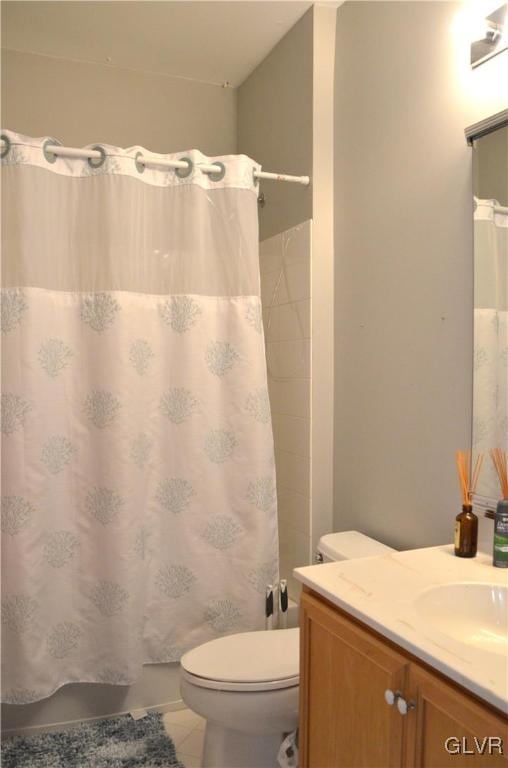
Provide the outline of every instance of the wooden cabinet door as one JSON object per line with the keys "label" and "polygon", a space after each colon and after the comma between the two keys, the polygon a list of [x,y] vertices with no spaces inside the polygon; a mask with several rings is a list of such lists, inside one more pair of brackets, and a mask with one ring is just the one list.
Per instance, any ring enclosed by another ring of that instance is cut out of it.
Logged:
{"label": "wooden cabinet door", "polygon": [[[406,700],[417,705],[406,715],[407,725],[405,767],[410,768],[508,768],[508,721],[445,681],[415,664],[411,664]],[[504,755],[500,754],[494,742],[484,742],[485,737],[502,738]],[[449,738],[448,746],[451,752],[447,751],[445,744]],[[486,752],[480,754],[482,746]]]}
{"label": "wooden cabinet door", "polygon": [[384,696],[386,690],[404,691],[408,661],[337,611],[305,592],[301,601],[300,756],[300,768],[399,768],[402,764],[404,727],[406,718],[400,715],[396,707],[387,705]]}

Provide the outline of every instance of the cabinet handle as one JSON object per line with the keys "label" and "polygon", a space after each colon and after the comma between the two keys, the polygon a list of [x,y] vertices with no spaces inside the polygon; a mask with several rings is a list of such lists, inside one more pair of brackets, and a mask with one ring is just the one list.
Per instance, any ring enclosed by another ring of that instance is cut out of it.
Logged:
{"label": "cabinet handle", "polygon": [[391,689],[387,689],[384,693],[384,697],[386,702],[389,706],[393,706],[399,699],[401,695],[401,694],[397,692],[393,692]]}
{"label": "cabinet handle", "polygon": [[399,696],[397,699],[397,707],[400,714],[404,716],[407,715],[408,711],[415,709],[416,705],[415,703],[410,701],[408,703],[403,697]]}

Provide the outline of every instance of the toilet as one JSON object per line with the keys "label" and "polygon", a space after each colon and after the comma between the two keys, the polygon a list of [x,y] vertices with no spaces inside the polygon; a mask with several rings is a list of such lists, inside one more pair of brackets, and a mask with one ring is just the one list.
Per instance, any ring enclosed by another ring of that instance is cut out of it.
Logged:
{"label": "toilet", "polygon": [[[181,697],[188,707],[207,720],[202,764],[203,768],[276,768],[278,751],[284,735],[295,730],[298,723],[299,662],[299,628],[281,629],[282,630],[245,632],[222,637],[203,644],[185,654],[181,660]],[[356,531],[327,534],[319,540],[317,560],[327,562],[382,555],[394,550]]]}

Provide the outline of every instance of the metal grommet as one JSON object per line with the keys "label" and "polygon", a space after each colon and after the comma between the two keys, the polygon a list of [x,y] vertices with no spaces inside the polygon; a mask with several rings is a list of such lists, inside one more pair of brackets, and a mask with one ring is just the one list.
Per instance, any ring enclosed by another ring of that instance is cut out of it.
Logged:
{"label": "metal grommet", "polygon": [[12,145],[10,140],[8,136],[6,134],[2,134],[1,133],[0,138],[4,143],[4,148],[0,154],[0,158],[2,159],[6,157],[10,150]]}
{"label": "metal grommet", "polygon": [[105,163],[106,157],[106,153],[103,147],[99,145],[95,145],[91,147],[92,150],[100,152],[101,156],[100,158],[88,158],[87,161],[91,168],[96,169],[100,167]]}
{"label": "metal grommet", "polygon": [[221,162],[217,161],[212,163],[214,166],[218,166],[218,172],[212,172],[207,174],[209,178],[213,181],[219,181],[223,179],[225,175],[226,171],[225,165]]}
{"label": "metal grommet", "polygon": [[175,174],[180,178],[186,178],[191,175],[194,169],[194,165],[192,160],[188,157],[179,157],[179,161],[187,163],[187,169],[181,168],[175,168]]}
{"label": "metal grommet", "polygon": [[143,173],[145,170],[145,166],[144,164],[139,162],[139,157],[140,157],[144,154],[141,152],[137,152],[135,156],[135,162],[136,168],[139,173]]}
{"label": "metal grommet", "polygon": [[256,173],[258,172],[258,168],[257,167],[253,167],[252,174],[253,182],[254,186],[257,186],[259,184],[260,180],[260,179],[256,177]]}
{"label": "metal grommet", "polygon": [[62,146],[61,142],[60,142],[52,138],[48,138],[50,139],[45,140],[42,146],[42,150],[45,158],[49,163],[56,163],[57,156],[51,152],[48,152],[47,148],[50,146]]}

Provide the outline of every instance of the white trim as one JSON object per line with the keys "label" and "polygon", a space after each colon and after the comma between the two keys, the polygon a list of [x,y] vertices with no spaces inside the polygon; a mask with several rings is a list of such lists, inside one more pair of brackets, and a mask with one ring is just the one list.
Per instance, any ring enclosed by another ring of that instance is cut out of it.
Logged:
{"label": "white trim", "polygon": [[466,139],[468,144],[472,145],[473,141],[506,125],[508,125],[508,109],[505,109],[478,122],[466,128],[465,133]]}

